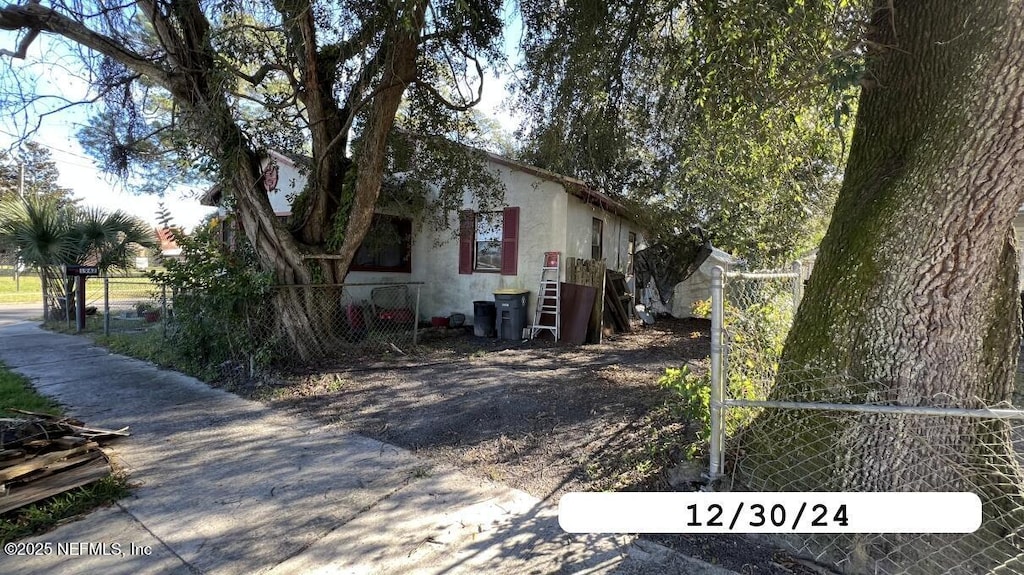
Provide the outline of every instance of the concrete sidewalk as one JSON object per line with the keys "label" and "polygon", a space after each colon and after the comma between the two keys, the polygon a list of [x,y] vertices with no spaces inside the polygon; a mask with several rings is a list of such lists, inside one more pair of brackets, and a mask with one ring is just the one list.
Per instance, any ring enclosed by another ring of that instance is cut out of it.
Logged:
{"label": "concrete sidewalk", "polygon": [[627,536],[581,536],[565,534],[557,524],[557,502],[540,501],[526,493],[464,475],[389,444],[285,414],[212,388],[192,378],[92,346],[86,339],[46,332],[27,322],[0,327],[0,360],[33,380],[40,392],[53,397],[90,426],[118,428],[129,424],[134,436],[112,443],[108,452],[138,486],[126,500],[28,541],[52,543],[50,552],[38,557],[10,556],[0,551],[0,573],[480,573],[528,573],[719,574],[732,573]]}

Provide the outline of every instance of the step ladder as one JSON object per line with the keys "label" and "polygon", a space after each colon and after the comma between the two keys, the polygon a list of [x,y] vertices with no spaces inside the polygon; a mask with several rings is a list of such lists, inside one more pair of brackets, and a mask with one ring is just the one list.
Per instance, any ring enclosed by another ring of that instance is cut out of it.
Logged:
{"label": "step ladder", "polygon": [[553,335],[556,342],[560,339],[560,252],[545,252],[543,265],[541,269],[540,282],[535,314],[535,321],[531,328],[531,339],[535,338],[540,331],[549,330]]}

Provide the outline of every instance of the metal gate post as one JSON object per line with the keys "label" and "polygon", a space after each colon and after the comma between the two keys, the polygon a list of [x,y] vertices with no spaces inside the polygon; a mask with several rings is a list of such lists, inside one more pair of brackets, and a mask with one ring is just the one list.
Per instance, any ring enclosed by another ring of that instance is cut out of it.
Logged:
{"label": "metal gate post", "polygon": [[109,277],[105,276],[103,278],[104,289],[103,302],[104,300],[103,323],[104,335],[109,337],[110,333],[110,320]]}
{"label": "metal gate post", "polygon": [[724,306],[724,268],[715,265],[711,274],[711,340],[710,411],[710,435],[709,480],[714,481],[723,474],[724,452],[724,408],[723,404],[724,390],[723,358]]}
{"label": "metal gate post", "polygon": [[793,307],[794,313],[799,306],[802,299],[803,293],[802,265],[800,261],[794,261],[792,265],[792,270],[795,275],[792,288],[793,294]]}
{"label": "metal gate post", "polygon": [[161,326],[163,339],[167,339],[167,325],[169,320],[168,315],[167,288],[166,284],[161,285]]}
{"label": "metal gate post", "polygon": [[416,298],[414,315],[413,330],[413,344],[414,346],[418,345],[418,328],[419,322],[420,302],[421,286],[417,284],[416,289]]}
{"label": "metal gate post", "polygon": [[71,298],[71,287],[72,283],[69,278],[65,277],[64,282],[64,299],[65,317],[67,329],[70,330],[71,324],[71,316],[70,312]]}

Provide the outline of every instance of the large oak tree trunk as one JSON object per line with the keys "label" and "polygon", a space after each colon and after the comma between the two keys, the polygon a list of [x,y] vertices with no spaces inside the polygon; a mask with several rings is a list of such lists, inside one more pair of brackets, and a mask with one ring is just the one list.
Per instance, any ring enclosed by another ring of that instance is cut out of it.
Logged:
{"label": "large oak tree trunk", "polygon": [[[3,52],[19,58],[39,32],[55,33],[110,58],[168,91],[180,113],[180,124],[203,150],[217,160],[225,195],[231,197],[246,236],[266,270],[270,271],[278,284],[303,288],[277,290],[274,301],[279,333],[302,360],[314,359],[319,351],[332,346],[336,338],[339,297],[326,291],[319,295],[311,285],[342,283],[354,256],[370,227],[383,177],[387,139],[406,88],[415,81],[427,5],[424,0],[408,0],[381,5],[382,19],[369,18],[355,37],[330,46],[317,39],[317,8],[308,0],[275,0],[302,87],[295,92],[310,130],[313,160],[303,201],[289,230],[277,219],[270,205],[257,151],[245,135],[228,102],[228,85],[235,80],[226,73],[211,42],[211,25],[199,1],[168,2],[139,0],[137,4],[166,55],[154,60],[48,6],[36,3],[0,8],[0,29],[27,31],[19,53]],[[364,67],[346,96],[337,98],[339,68],[361,60]],[[349,136],[358,115],[364,127],[355,165],[348,155]],[[255,85],[260,82],[235,71]],[[359,170],[355,178],[348,177],[353,168]]]}
{"label": "large oak tree trunk", "polygon": [[[420,30],[423,26],[427,3],[415,0],[406,4],[408,21],[393,23],[388,33],[386,66],[379,83],[380,88],[371,99],[356,165],[357,172],[353,189],[345,189],[345,173],[350,167],[339,134],[331,131],[342,128],[335,100],[324,94],[314,99],[324,108],[313,128],[314,162],[310,194],[314,216],[306,222],[300,237],[317,243],[307,257],[320,273],[310,275],[323,283],[339,283],[343,281],[353,258],[370,228],[383,177],[388,136],[404,93],[415,77]],[[274,303],[279,316],[279,325],[291,348],[303,361],[323,356],[325,350],[336,349],[345,331],[340,324],[340,294],[330,288],[296,287],[280,289],[275,295]],[[324,254],[332,245],[333,226],[341,226],[345,233],[334,253]],[[307,280],[299,282],[283,282],[290,285],[311,283]],[[337,221],[337,214],[345,219]]]}
{"label": "large oak tree trunk", "polygon": [[[382,181],[387,136],[407,86],[415,79],[420,31],[423,27],[426,3],[416,0],[406,4],[408,22],[393,22],[387,33],[385,67],[376,92],[371,98],[358,159],[358,171],[353,190],[344,189],[345,173],[350,163],[345,153],[342,115],[356,110],[339,110],[331,93],[333,75],[324,71],[336,63],[319,61],[314,54],[301,55],[313,141],[313,166],[308,189],[307,216],[296,239],[274,215],[262,177],[261,161],[234,122],[226,98],[219,89],[212,66],[185,90],[175,96],[191,104],[197,136],[220,160],[222,179],[228,188],[246,236],[265,269],[272,271],[280,288],[274,292],[272,302],[277,318],[277,334],[287,346],[287,351],[305,362],[322,356],[325,350],[336,349],[344,331],[340,321],[340,298],[334,289],[313,287],[309,284],[331,284],[343,282],[355,253],[369,229]],[[307,9],[294,20],[297,47],[315,45],[313,25]],[[345,209],[344,237],[335,253],[326,254],[338,210]],[[179,17],[195,21],[194,28],[202,29],[205,21],[197,7]],[[339,207],[340,197],[349,196],[351,206]],[[198,42],[212,55],[208,41]]]}
{"label": "large oak tree trunk", "polygon": [[[991,0],[965,2],[877,0],[872,19],[867,72],[842,191],[786,346],[774,396],[786,399],[978,408],[1011,399],[1018,350],[1020,305],[1011,222],[1024,197],[1024,76],[1024,11],[1019,1]],[[1020,534],[1006,535],[1021,523],[1021,474],[1006,424],[965,419],[867,415],[830,417],[818,412],[765,412],[748,431],[737,471],[744,482],[758,489],[895,491],[974,490],[983,495],[989,520],[978,541],[959,537],[964,553],[984,563],[985,545],[1009,545],[999,552],[1019,552]],[[847,549],[850,572],[874,572],[887,549]],[[983,567],[965,562],[964,573]]]}

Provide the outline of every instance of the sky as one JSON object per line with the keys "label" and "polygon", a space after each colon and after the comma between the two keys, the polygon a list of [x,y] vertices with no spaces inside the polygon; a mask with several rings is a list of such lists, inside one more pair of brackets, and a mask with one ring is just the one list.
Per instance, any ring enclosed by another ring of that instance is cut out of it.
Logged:
{"label": "sky", "polygon": [[[39,128],[30,136],[31,140],[47,148],[60,173],[58,184],[72,190],[74,197],[81,199],[81,205],[102,208],[110,211],[121,209],[156,226],[160,197],[135,194],[129,191],[113,177],[103,174],[93,159],[87,155],[79,144],[75,134],[88,117],[88,107],[77,106],[39,119]],[[88,91],[87,82],[74,73],[75,66],[56,44],[49,41],[47,36],[41,35],[31,46],[24,60],[11,60],[11,66],[26,69],[37,77],[36,93],[55,94],[72,101],[82,99]],[[202,190],[179,188],[170,192],[162,199],[172,215],[174,223],[190,229],[215,209],[200,205],[197,199]],[[5,114],[0,120],[0,146],[7,151],[22,131],[22,126],[13,124],[16,120]],[[13,42],[11,34],[1,34],[0,47]],[[28,114],[28,121],[35,122],[38,115]]]}
{"label": "sky", "polygon": [[[74,197],[82,199],[81,205],[100,207],[109,211],[120,209],[136,216],[156,226],[160,199],[156,196],[135,194],[127,190],[112,177],[104,174],[98,169],[94,160],[85,154],[74,135],[76,121],[63,120],[44,123],[40,131],[33,135],[32,140],[46,147],[49,151],[60,172],[59,184],[72,190]],[[172,216],[174,223],[190,229],[215,209],[200,205],[196,198],[201,191],[187,188],[170,191],[163,199]],[[0,134],[8,140],[1,143],[6,146],[10,141],[9,134]]]}
{"label": "sky", "polygon": [[[199,205],[198,198],[204,190],[188,187],[181,187],[168,192],[163,199],[156,196],[135,194],[127,190],[112,177],[102,173],[78,143],[75,133],[88,117],[88,110],[82,105],[69,110],[42,118],[39,129],[30,139],[48,148],[60,172],[59,184],[72,190],[82,205],[99,207],[109,210],[121,209],[157,226],[158,204],[162,201],[170,213],[174,224],[189,230],[217,209]],[[73,64],[45,35],[41,35],[31,46],[25,60],[13,60],[12,66],[31,69],[39,77],[37,91],[60,95],[70,100],[81,98],[88,89],[87,82],[73,73]],[[496,120],[510,133],[516,128],[518,121],[503,102],[508,95],[505,82],[512,67],[505,65],[497,69],[493,66],[487,67],[483,96],[478,108],[483,114]],[[0,117],[0,148],[8,149],[20,131],[8,115]],[[506,53],[514,59],[520,26],[515,22],[510,26],[505,39]],[[0,36],[0,48],[13,48],[14,36],[3,32]],[[511,4],[506,2],[505,18],[513,18]]]}

